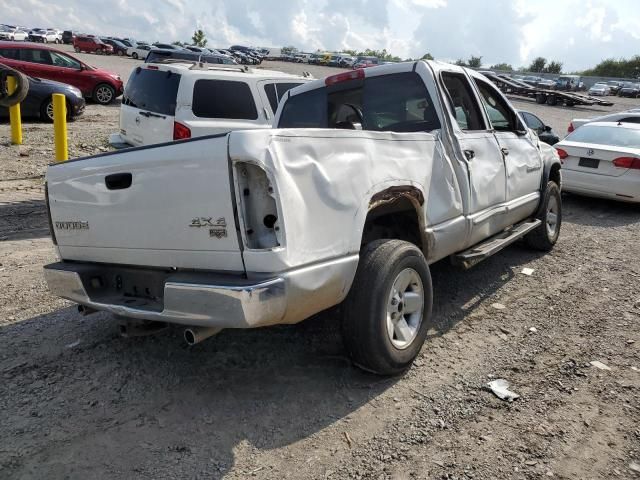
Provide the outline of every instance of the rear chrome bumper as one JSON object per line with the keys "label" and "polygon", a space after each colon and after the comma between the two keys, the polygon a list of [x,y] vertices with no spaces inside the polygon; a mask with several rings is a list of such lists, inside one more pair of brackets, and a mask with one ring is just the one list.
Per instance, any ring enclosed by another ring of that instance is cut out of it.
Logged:
{"label": "rear chrome bumper", "polygon": [[[266,278],[247,280],[238,275],[209,273],[184,273],[92,263],[60,262],[44,266],[44,276],[51,293],[92,309],[134,319],[159,321],[186,325],[225,328],[251,328],[270,325],[296,323],[341,302],[349,292],[360,256],[353,254],[297,268]],[[138,284],[138,291],[150,292],[145,298],[124,294],[127,288],[116,288],[114,280],[121,276],[123,285],[128,284],[128,291]]]}
{"label": "rear chrome bumper", "polygon": [[164,296],[161,309],[140,307],[140,302],[114,295],[91,298],[85,285],[86,279],[86,270],[83,265],[63,263],[57,263],[45,266],[44,271],[45,279],[52,294],[91,308],[134,319],[160,321],[187,325],[214,326],[225,328],[249,328],[262,325],[278,323],[284,316],[286,307],[286,294],[285,281],[281,278],[275,278],[252,284],[217,284],[212,277],[212,282],[172,281],[168,279],[164,284]]}

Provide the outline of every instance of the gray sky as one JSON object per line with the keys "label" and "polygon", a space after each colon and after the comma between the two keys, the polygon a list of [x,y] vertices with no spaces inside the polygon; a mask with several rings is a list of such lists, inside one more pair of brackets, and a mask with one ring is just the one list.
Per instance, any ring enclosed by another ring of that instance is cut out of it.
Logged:
{"label": "gray sky", "polygon": [[188,40],[197,26],[204,30],[211,46],[226,47],[234,43],[262,46],[294,45],[304,50],[384,48],[400,57],[419,57],[428,51],[441,60],[467,59],[470,55],[481,55],[485,65],[506,61],[516,67],[529,64],[536,55],[563,62],[566,71],[588,68],[608,57],[628,57],[640,53],[640,0],[312,0],[113,0],[109,2],[102,0],[0,0],[1,22],[37,27],[72,28],[88,33],[125,36],[151,41]]}

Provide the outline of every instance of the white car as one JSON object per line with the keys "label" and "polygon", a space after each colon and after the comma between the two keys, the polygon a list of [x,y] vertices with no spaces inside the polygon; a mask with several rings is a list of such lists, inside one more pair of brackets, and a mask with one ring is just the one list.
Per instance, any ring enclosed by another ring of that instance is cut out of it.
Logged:
{"label": "white car", "polygon": [[130,56],[135,59],[139,59],[144,60],[147,56],[152,47],[146,44],[141,44],[139,43],[132,47],[127,48],[127,56]]}
{"label": "white car", "polygon": [[611,122],[634,123],[640,123],[640,108],[636,108],[625,111],[592,118],[581,118],[573,119],[568,126],[567,133],[571,133],[578,128],[583,125],[594,122]]}
{"label": "white car", "polygon": [[281,98],[290,89],[310,80],[305,77],[266,70],[250,69],[246,67],[209,64],[203,67],[194,68],[194,62],[186,60],[184,64],[174,59],[172,63],[146,63],[132,73],[125,88],[120,114],[120,132],[110,136],[110,144],[117,148],[147,145],[200,136],[224,133],[234,130],[264,128],[270,127]]}
{"label": "white car", "polygon": [[607,84],[601,83],[596,83],[589,89],[588,94],[594,96],[606,96],[610,95],[611,90],[609,86]]}
{"label": "white car", "polygon": [[28,37],[28,33],[22,30],[15,27],[4,26],[0,26],[0,40],[21,41],[25,41]]}
{"label": "white car", "polygon": [[30,32],[28,36],[30,40],[35,42],[50,43],[62,43],[62,37],[61,32],[53,29],[35,29]]}
{"label": "white car", "polygon": [[585,195],[628,202],[640,203],[640,124],[609,122],[594,122],[583,126],[570,134],[555,146],[563,163],[562,168],[563,190]]}

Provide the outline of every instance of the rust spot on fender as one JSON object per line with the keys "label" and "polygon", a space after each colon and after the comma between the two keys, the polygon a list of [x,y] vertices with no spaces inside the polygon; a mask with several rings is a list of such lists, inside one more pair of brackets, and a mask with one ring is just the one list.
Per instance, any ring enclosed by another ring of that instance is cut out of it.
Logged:
{"label": "rust spot on fender", "polygon": [[394,186],[396,187],[391,187],[383,191],[376,193],[371,199],[369,203],[369,209],[372,209],[381,205],[394,202],[403,197],[408,198],[413,204],[417,204],[420,206],[424,205],[424,197],[421,191],[415,187],[407,186]]}

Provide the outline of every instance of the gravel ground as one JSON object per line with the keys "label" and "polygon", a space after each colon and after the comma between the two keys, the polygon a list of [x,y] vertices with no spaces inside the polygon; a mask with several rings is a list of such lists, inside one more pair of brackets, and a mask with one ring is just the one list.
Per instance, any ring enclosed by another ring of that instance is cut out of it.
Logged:
{"label": "gravel ground", "polygon": [[[246,331],[227,331],[192,348],[184,346],[179,328],[151,337],[125,339],[118,337],[116,321],[102,313],[81,318],[70,303],[47,294],[41,268],[56,259],[47,232],[41,177],[53,151],[51,125],[28,122],[23,147],[8,147],[9,126],[0,124],[0,382],[0,478],[140,478],[445,479],[546,478],[585,479],[638,478],[640,467],[640,293],[639,207],[565,195],[563,229],[559,243],[551,254],[541,255],[516,244],[465,273],[443,262],[432,266],[435,294],[433,333],[414,366],[403,377],[386,379],[365,374],[351,366],[341,343],[335,316],[329,312],[298,325]],[[118,107],[89,106],[84,116],[69,126],[72,157],[106,150],[106,136],[117,129]],[[632,105],[589,109],[538,106],[528,101],[516,105],[536,112],[561,133],[572,117],[625,109]],[[485,385],[495,378],[506,378],[520,398],[510,403],[497,399]],[[124,75],[135,61],[86,55],[91,63],[110,65]],[[271,63],[264,66],[298,70],[301,66]],[[316,77],[337,70],[316,68]],[[593,367],[591,361],[603,362],[610,370]],[[531,277],[520,273],[524,267],[535,269]]]}

